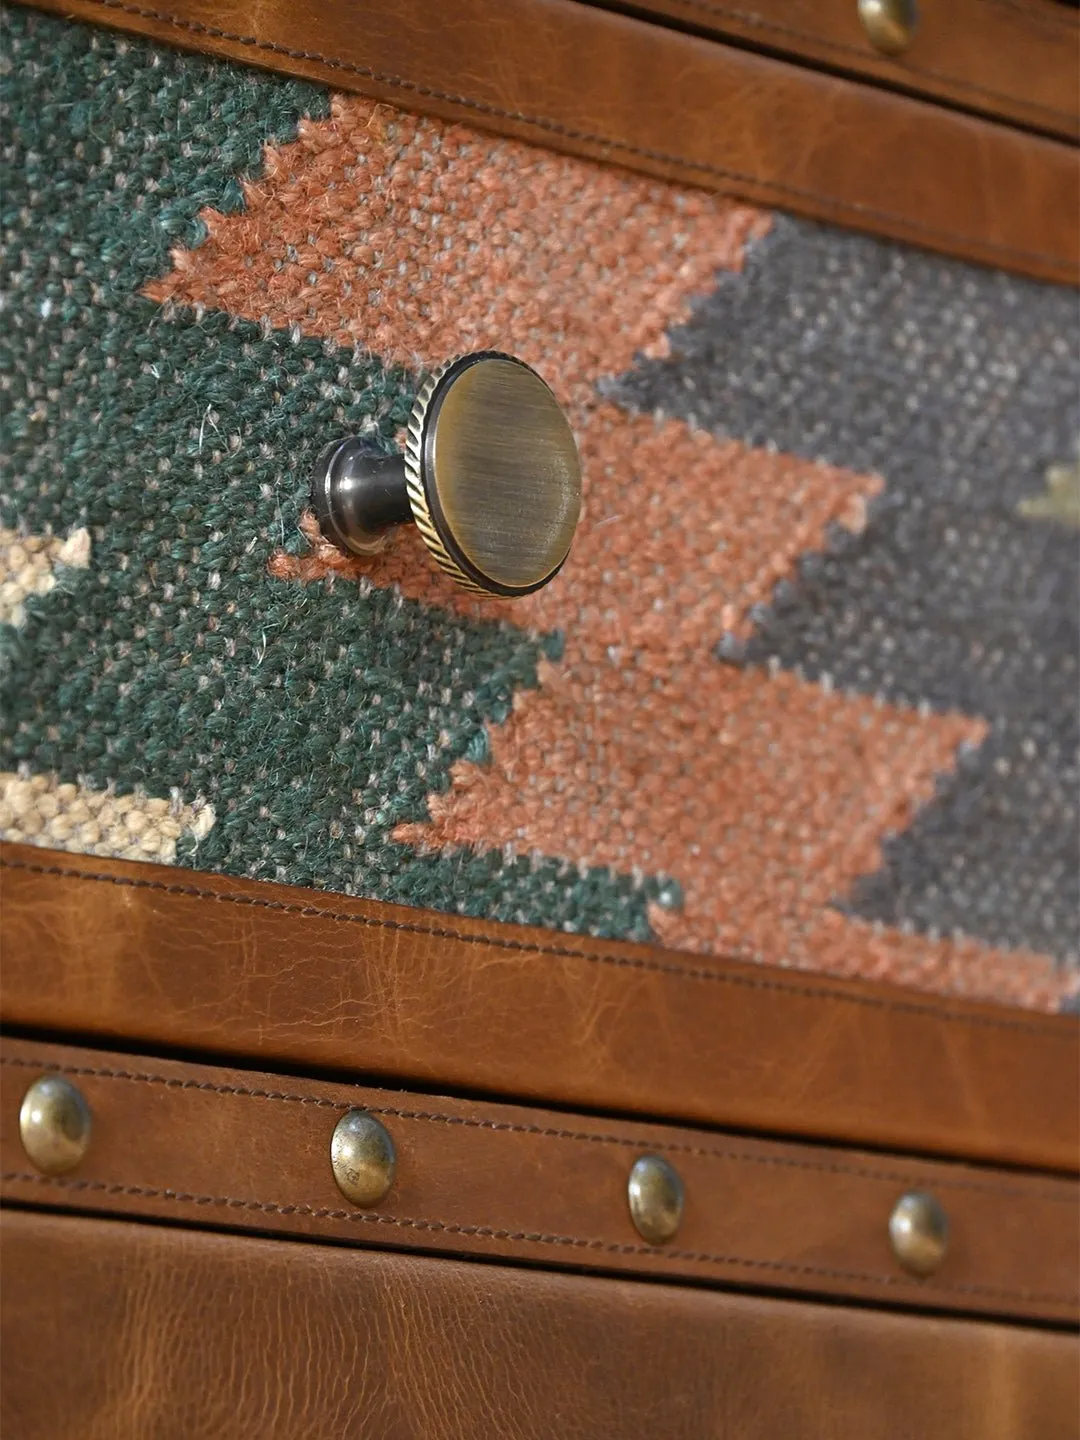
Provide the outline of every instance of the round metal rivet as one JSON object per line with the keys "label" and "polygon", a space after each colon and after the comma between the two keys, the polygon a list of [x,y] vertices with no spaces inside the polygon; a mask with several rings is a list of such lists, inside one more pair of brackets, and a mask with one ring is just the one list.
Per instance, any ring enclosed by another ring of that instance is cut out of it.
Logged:
{"label": "round metal rivet", "polygon": [[356,1206],[370,1206],[382,1199],[391,1187],[396,1169],[396,1151],[390,1134],[378,1119],[366,1111],[355,1109],[343,1114],[335,1127],[330,1146],[331,1164],[335,1180],[342,1194]]}
{"label": "round metal rivet", "polygon": [[905,1194],[897,1201],[889,1220],[889,1235],[894,1254],[903,1268],[916,1275],[926,1276],[935,1272],[944,1260],[948,1245],[948,1218],[943,1208],[933,1195],[914,1191]]}
{"label": "round metal rivet", "polygon": [[649,1244],[660,1245],[674,1238],[682,1221],[684,1206],[684,1185],[678,1173],[664,1158],[653,1155],[644,1155],[635,1162],[630,1172],[628,1183],[628,1200],[631,1217],[638,1232]]}
{"label": "round metal rivet", "polygon": [[78,1088],[61,1075],[46,1075],[34,1082],[26,1092],[20,1110],[20,1133],[23,1147],[31,1163],[44,1174],[54,1176],[64,1174],[78,1165],[88,1151],[91,1137],[92,1121],[89,1106]]}
{"label": "round metal rivet", "polygon": [[860,19],[871,43],[882,53],[890,55],[900,54],[910,45],[916,29],[917,15],[915,0],[858,0],[858,11]]}

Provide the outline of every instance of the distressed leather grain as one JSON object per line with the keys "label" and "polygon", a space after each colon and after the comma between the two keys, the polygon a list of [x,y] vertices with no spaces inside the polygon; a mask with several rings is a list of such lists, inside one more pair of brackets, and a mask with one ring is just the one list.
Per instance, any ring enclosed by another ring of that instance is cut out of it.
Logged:
{"label": "distressed leather grain", "polygon": [[0,1420],[4,1435],[24,1440],[193,1440],[355,1440],[443,1440],[495,1436],[503,1440],[727,1440],[927,1440],[1028,1440],[1076,1437],[1078,1407],[1076,1345],[1071,1335],[977,1322],[903,1316],[647,1284],[89,1219],[7,1211],[0,1226],[3,1368]]}
{"label": "distressed leather grain", "polygon": [[1005,120],[1075,139],[1080,131],[1080,69],[1077,62],[1080,37],[1075,9],[1056,3],[1003,3],[999,0],[957,0],[919,5],[916,29],[908,48],[900,56],[885,56],[874,47],[860,21],[855,0],[667,0],[593,0],[610,8],[682,25],[694,31],[776,51],[808,63],[829,65],[851,74]]}
{"label": "distressed leather grain", "polygon": [[460,0],[451,7],[420,0],[376,0],[361,6],[342,0],[301,7],[283,0],[178,0],[153,6],[114,0],[44,0],[43,8],[355,90],[412,109],[468,122],[561,149],[1049,279],[1073,282],[1080,259],[1080,181],[1073,147],[930,104],[567,0]]}
{"label": "distressed leather grain", "polygon": [[1077,1170],[1080,1035],[1075,1019],[1022,1013],[996,1006],[926,998],[887,986],[817,977],[642,946],[446,916],[275,885],[6,845],[0,848],[0,1018],[9,1025],[254,1058],[271,1067],[281,1062],[548,1103],[1069,1171]]}
{"label": "distressed leather grain", "polygon": [[[396,1092],[32,1042],[5,1040],[0,1058],[0,1180],[4,1200],[297,1234],[339,1240],[697,1280],[1069,1323],[1080,1319],[1080,1196],[1074,1181],[814,1146],[810,1147],[424,1094]],[[93,1111],[91,1150],[73,1173],[43,1177],[28,1163],[19,1138],[19,1110],[25,1090],[39,1075],[59,1072],[76,1082]],[[378,1115],[395,1140],[399,1167],[391,1190],[377,1206],[358,1210],[338,1192],[329,1163],[330,1138],[340,1116],[354,1106]],[[890,1251],[886,1222],[899,1195],[912,1190],[933,1192],[950,1217],[950,1250],[936,1275],[919,1279],[903,1272]],[[643,1154],[663,1155],[682,1175],[687,1197],[683,1226],[670,1245],[644,1244],[631,1222],[626,1199],[630,1166]]]}

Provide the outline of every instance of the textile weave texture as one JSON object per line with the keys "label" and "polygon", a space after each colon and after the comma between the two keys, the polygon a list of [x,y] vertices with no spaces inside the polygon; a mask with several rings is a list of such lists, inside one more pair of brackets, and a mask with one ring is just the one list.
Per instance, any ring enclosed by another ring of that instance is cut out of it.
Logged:
{"label": "textile weave texture", "polygon": [[[1075,1003],[1078,978],[1078,321],[1071,293],[782,216],[367,101],[22,11],[3,13],[3,509],[0,515],[0,832],[53,847],[160,861],[460,912],[1051,1008]],[[423,375],[455,353],[504,348],[538,368],[568,409],[584,461],[585,513],[570,560],[553,585],[521,601],[485,601],[454,590],[407,527],[374,559],[345,558],[322,539],[306,502],[311,464],[330,439],[356,432],[393,451]]]}

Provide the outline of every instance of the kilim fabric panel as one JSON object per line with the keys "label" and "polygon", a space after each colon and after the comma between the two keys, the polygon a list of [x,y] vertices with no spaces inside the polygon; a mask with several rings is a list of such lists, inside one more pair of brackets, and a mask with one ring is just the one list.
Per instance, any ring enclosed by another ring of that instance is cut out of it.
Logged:
{"label": "kilim fabric panel", "polygon": [[[1078,320],[1073,295],[312,87],[20,11],[3,13],[4,498],[0,524],[0,620],[4,664],[0,832],[59,848],[150,859],[469,913],[1053,1008],[1073,1001],[1078,984],[1077,553]],[[454,590],[407,528],[372,560],[345,558],[321,539],[305,498],[312,460],[329,439],[360,431],[391,452],[424,374],[455,353],[489,346],[509,350],[541,370],[568,409],[585,462],[586,510],[570,561],[553,585],[521,601],[484,601]]]}

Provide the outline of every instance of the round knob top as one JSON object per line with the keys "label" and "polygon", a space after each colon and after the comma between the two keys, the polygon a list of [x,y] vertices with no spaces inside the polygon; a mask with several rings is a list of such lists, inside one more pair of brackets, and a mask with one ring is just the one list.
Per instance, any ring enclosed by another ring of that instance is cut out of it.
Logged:
{"label": "round knob top", "polygon": [[575,442],[565,415],[545,382],[525,363],[498,352],[481,352],[450,361],[427,382],[413,407],[405,456],[409,503],[420,532],[438,563],[460,584],[477,591],[517,597],[535,590],[554,577],[566,558],[581,511],[581,471]]}

